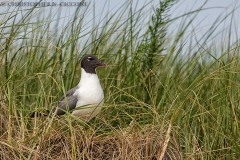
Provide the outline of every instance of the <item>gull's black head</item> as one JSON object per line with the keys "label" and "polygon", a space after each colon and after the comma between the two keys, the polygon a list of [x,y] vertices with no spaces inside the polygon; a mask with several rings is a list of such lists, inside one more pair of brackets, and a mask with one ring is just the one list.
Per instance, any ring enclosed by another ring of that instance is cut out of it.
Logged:
{"label": "gull's black head", "polygon": [[85,55],[82,60],[81,63],[81,68],[82,68],[88,73],[96,74],[96,73],[95,69],[99,66],[106,66],[106,64],[100,61],[96,56],[89,54],[87,55]]}

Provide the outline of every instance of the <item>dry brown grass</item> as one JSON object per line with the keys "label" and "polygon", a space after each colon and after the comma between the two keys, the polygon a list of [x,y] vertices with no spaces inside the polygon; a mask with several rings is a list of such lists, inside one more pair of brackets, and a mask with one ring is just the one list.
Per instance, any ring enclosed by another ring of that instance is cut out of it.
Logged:
{"label": "dry brown grass", "polygon": [[[91,125],[81,125],[77,122],[73,120],[70,124],[66,119],[58,119],[53,123],[49,125],[50,122],[43,119],[37,119],[37,128],[31,127],[27,130],[25,128],[25,133],[21,132],[20,126],[16,126],[12,128],[11,142],[7,141],[8,133],[8,120],[7,111],[1,112],[0,147],[0,160],[19,159],[28,159],[39,160],[46,159],[50,160],[53,159],[57,160],[76,159],[92,159],[99,160],[101,159],[108,160],[117,159],[115,160],[130,159],[130,160],[137,159],[158,159],[164,153],[164,159],[181,159],[181,155],[175,144],[174,139],[170,138],[170,143],[167,143],[167,149],[165,153],[164,148],[165,134],[160,128],[160,126],[147,125],[140,129],[133,123],[124,129],[112,129],[108,132],[104,132],[100,133],[98,127],[88,127]],[[29,124],[34,124],[32,119]],[[15,122],[16,116],[12,122],[13,124]],[[100,126],[103,130],[104,125]]]}

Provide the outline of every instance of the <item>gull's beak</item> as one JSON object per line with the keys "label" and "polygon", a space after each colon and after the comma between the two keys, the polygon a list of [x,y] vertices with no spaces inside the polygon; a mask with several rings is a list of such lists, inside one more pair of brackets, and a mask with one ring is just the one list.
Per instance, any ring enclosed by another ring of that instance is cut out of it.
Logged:
{"label": "gull's beak", "polygon": [[98,66],[102,66],[106,67],[107,65],[107,64],[103,62],[99,62],[98,65]]}

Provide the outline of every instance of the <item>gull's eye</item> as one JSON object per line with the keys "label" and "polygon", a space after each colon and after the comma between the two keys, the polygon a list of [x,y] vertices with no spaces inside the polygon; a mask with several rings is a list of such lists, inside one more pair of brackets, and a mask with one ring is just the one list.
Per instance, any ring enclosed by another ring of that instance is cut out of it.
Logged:
{"label": "gull's eye", "polygon": [[88,61],[91,61],[93,58],[92,57],[88,57]]}

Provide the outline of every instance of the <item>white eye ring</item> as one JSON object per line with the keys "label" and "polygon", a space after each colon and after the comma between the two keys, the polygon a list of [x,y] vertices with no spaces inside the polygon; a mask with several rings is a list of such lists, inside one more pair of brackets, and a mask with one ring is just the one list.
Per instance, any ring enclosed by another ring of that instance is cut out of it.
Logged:
{"label": "white eye ring", "polygon": [[88,57],[88,61],[90,61],[92,58],[93,57]]}

